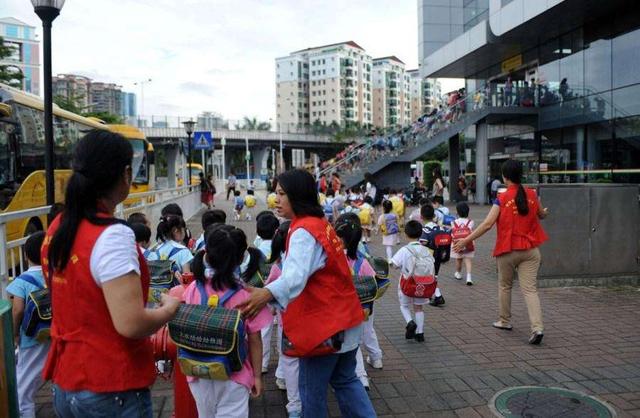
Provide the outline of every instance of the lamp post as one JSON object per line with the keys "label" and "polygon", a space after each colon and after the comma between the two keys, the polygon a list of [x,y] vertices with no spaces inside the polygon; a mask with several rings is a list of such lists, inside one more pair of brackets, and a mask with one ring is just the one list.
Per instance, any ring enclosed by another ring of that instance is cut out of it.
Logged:
{"label": "lamp post", "polygon": [[54,160],[53,121],[52,77],[51,29],[53,20],[58,16],[66,0],[31,0],[36,14],[38,15],[42,22],[43,28],[43,54],[44,86],[44,119],[45,141],[45,166],[46,188],[46,205],[52,206],[55,202]]}
{"label": "lamp post", "polygon": [[[144,117],[144,85],[151,82],[153,80],[150,78],[137,82],[135,82],[134,85],[137,86],[139,85],[141,90],[140,105],[140,111],[138,116],[138,120],[140,121],[140,117]],[[137,124],[140,125],[140,122]]]}
{"label": "lamp post", "polygon": [[191,142],[192,142],[191,138],[195,128],[196,122],[192,120],[182,122],[184,126],[186,132],[188,136],[188,185],[191,186],[192,182],[191,176],[192,172],[192,146]]}

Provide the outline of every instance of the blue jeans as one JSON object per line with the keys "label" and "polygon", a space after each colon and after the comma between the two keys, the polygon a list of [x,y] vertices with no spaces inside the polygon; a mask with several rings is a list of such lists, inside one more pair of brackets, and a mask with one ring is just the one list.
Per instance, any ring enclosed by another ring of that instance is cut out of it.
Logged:
{"label": "blue jeans", "polygon": [[98,393],[87,391],[78,391],[76,392],[66,391],[54,384],[52,389],[54,398],[53,403],[56,416],[60,418],[152,418],[153,414],[152,409],[151,397],[149,389],[118,392]]}
{"label": "blue jeans", "polygon": [[333,387],[343,417],[364,418],[376,417],[375,411],[364,387],[355,374],[357,349],[344,353],[306,358],[300,358],[299,367],[299,386],[303,418],[326,418],[328,414],[327,397],[327,391],[329,384]]}

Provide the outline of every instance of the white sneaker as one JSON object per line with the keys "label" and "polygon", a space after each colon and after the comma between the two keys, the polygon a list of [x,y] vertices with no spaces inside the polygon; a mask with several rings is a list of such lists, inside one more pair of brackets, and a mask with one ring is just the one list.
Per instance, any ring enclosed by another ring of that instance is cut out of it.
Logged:
{"label": "white sneaker", "polygon": [[462,279],[462,275],[461,272],[456,271],[454,274],[455,279],[460,280]]}
{"label": "white sneaker", "polygon": [[375,369],[381,369],[383,368],[383,364],[381,359],[377,359],[372,361],[370,357],[368,356],[366,359],[366,361],[369,365]]}
{"label": "white sneaker", "polygon": [[360,376],[359,379],[367,392],[369,389],[369,380],[367,376]]}
{"label": "white sneaker", "polygon": [[275,383],[279,390],[285,391],[286,389],[286,383],[285,379],[280,378],[276,378],[276,379]]}
{"label": "white sneaker", "polygon": [[473,284],[473,282],[470,276],[468,276],[466,280],[466,285],[468,286],[472,286]]}

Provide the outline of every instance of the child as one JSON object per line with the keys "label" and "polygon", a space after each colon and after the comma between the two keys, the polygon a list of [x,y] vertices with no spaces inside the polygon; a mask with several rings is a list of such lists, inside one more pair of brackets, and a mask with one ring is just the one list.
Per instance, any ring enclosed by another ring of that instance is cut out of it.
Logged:
{"label": "child", "polygon": [[254,244],[262,253],[267,261],[271,258],[271,249],[273,237],[280,224],[278,219],[272,212],[266,211],[257,215],[256,222],[256,229],[257,237]]}
{"label": "child", "polygon": [[428,198],[422,198],[419,200],[419,204],[417,208],[412,211],[409,217],[409,220],[414,220],[420,222],[422,222],[422,217],[420,213],[422,205],[423,206],[429,204],[431,204]]}
{"label": "child", "polygon": [[136,223],[140,223],[148,227],[149,228],[151,228],[151,225],[148,219],[144,213],[139,212],[135,212],[130,215],[127,219],[127,224],[132,225]]}
{"label": "child", "polygon": [[204,212],[201,218],[201,223],[203,231],[200,236],[196,241],[194,248],[194,254],[201,250],[205,248],[205,240],[204,238],[205,232],[210,225],[217,224],[226,224],[226,214],[223,210],[217,209],[209,210]]}
{"label": "child", "polygon": [[392,212],[396,215],[399,225],[404,225],[404,217],[405,207],[402,193],[392,190],[390,194],[389,200],[392,204]]}
{"label": "child", "polygon": [[244,205],[246,206],[247,210],[245,217],[245,220],[251,220],[252,218],[253,209],[256,205],[256,199],[254,195],[254,190],[250,188],[247,192],[247,195],[244,200]]}
{"label": "child", "polygon": [[[236,417],[249,417],[249,396],[256,397],[261,395],[263,387],[260,371],[260,364],[262,353],[262,346],[260,331],[271,319],[267,309],[263,309],[254,318],[245,318],[244,322],[248,344],[248,354],[241,370],[232,374],[229,380],[224,381],[220,380],[199,379],[188,377],[189,386],[196,402],[199,417],[231,416]],[[208,296],[217,295],[220,299],[229,289],[238,291],[225,303],[224,308],[232,309],[248,298],[249,294],[238,280],[234,273],[239,265],[242,255],[237,249],[236,243],[231,232],[238,229],[234,227],[219,226],[206,235],[206,252],[199,252],[194,260],[194,271],[195,281],[188,286],[184,294],[186,303],[200,304],[202,299],[197,285],[203,286]]]}
{"label": "child", "polygon": [[50,342],[40,343],[34,339],[25,335],[21,327],[26,302],[31,292],[43,289],[45,284],[40,263],[41,257],[40,249],[45,236],[44,232],[40,231],[29,236],[24,246],[29,267],[27,271],[18,276],[7,286],[6,290],[12,301],[12,312],[15,341],[19,351],[16,365],[18,398],[19,404],[19,416],[24,417],[36,417],[34,397],[43,382],[41,375],[46,360]]}
{"label": "child", "polygon": [[[181,208],[177,203],[171,203],[164,206],[161,211],[161,217],[166,217],[171,215],[175,215],[184,218],[184,216]],[[191,241],[192,236],[191,232],[189,228],[185,227],[185,232],[183,241],[181,242],[183,245],[188,247]],[[160,234],[157,230],[156,240],[160,242]]]}
{"label": "child", "polygon": [[373,224],[374,219],[374,215],[373,200],[370,196],[365,196],[364,203],[360,206],[358,214],[362,227],[363,231],[363,242],[370,242],[371,238],[371,232]]}
{"label": "child", "polygon": [[[289,418],[297,418],[301,417],[301,404],[298,381],[299,377],[299,359],[295,357],[289,357],[281,352],[282,344],[282,327],[279,327],[277,334],[277,345],[279,352],[279,356],[277,368],[275,373],[276,379],[276,386],[281,390],[286,390],[288,402],[286,406]],[[280,278],[283,259],[286,252],[286,244],[290,221],[285,221],[280,225],[275,234],[272,241],[271,253],[272,255],[269,261],[272,265],[269,277],[266,283],[270,283]],[[282,324],[281,312],[277,310],[277,320],[278,324]]]}
{"label": "child", "polygon": [[[433,253],[434,257],[434,268],[436,280],[438,276],[441,263],[441,258],[438,254],[434,254],[436,250],[430,239],[432,233],[436,228],[440,228],[438,224],[434,222],[435,220],[435,209],[429,204],[422,206],[421,214],[424,225],[420,239],[420,243],[424,246],[428,247]],[[434,296],[430,302],[430,305],[435,306],[445,305],[445,301],[442,295],[439,287],[437,287]]]}
{"label": "child", "polygon": [[[454,239],[462,239],[471,234],[474,227],[474,220],[468,219],[469,213],[469,206],[464,202],[459,202],[456,207],[458,218],[452,224],[452,235]],[[471,273],[472,267],[472,260],[474,257],[474,249],[473,244],[467,247],[466,251],[459,253],[452,250],[451,253],[451,258],[456,259],[456,270],[453,276],[458,280],[462,280],[462,263],[464,259],[466,270],[466,284],[469,286],[473,285]]]}
{"label": "child", "polygon": [[[393,257],[390,264],[401,269],[403,276],[407,277],[413,273],[415,264],[418,257],[425,260],[433,266],[434,260],[428,249],[424,246],[420,244],[419,239],[422,234],[422,227],[420,223],[416,221],[409,221],[405,227],[405,233],[411,242],[400,249]],[[424,317],[423,306],[428,302],[427,298],[408,297],[401,290],[399,284],[398,289],[398,296],[400,304],[400,309],[406,324],[405,339],[415,339],[416,342],[424,342]],[[414,306],[415,320],[412,319],[410,305]]]}
{"label": "child", "polygon": [[150,250],[148,249],[150,244],[151,236],[151,230],[145,225],[141,223],[134,223],[130,225],[135,235],[135,239],[138,246],[141,252],[146,259],[149,255]]}
{"label": "child", "polygon": [[234,191],[234,210],[235,220],[238,221],[241,219],[242,210],[244,207],[244,199],[242,199],[240,191]]}
{"label": "child", "polygon": [[387,260],[391,260],[393,253],[393,246],[399,244],[399,229],[397,217],[392,211],[392,202],[386,199],[383,203],[383,209],[384,213],[378,219],[378,226],[381,230],[383,234],[383,240],[382,242],[386,249]]}
{"label": "child", "polygon": [[448,208],[444,204],[444,200],[442,196],[434,196],[433,201],[433,207],[435,212],[436,222],[438,224],[441,226],[450,226],[450,222],[446,221],[450,219],[450,212]]}
{"label": "child", "polygon": [[323,211],[325,215],[325,216],[329,223],[332,223],[334,218],[334,205],[333,205],[335,198],[335,194],[333,190],[329,189],[326,194],[326,198],[324,203],[323,206]]}
{"label": "child", "polygon": [[[375,271],[363,254],[359,254],[359,245],[362,235],[362,230],[359,218],[351,214],[343,214],[336,220],[335,227],[336,233],[343,241],[349,265],[354,274],[361,276],[371,276],[375,277]],[[373,326],[374,316],[372,310],[368,318],[364,323],[361,340],[364,344],[369,354],[367,358],[367,363],[371,364],[374,369],[382,369],[382,353],[375,330]],[[369,390],[369,382],[362,357],[362,353],[359,347],[356,357],[356,374],[361,381],[365,389]],[[354,271],[355,265],[359,258],[363,258],[358,272]]]}
{"label": "child", "polygon": [[190,250],[182,244],[186,233],[186,224],[181,216],[173,215],[161,216],[157,229],[159,242],[155,247],[150,250],[147,260],[149,261],[170,259],[175,263],[176,269],[180,274],[191,272],[190,266],[193,256]]}

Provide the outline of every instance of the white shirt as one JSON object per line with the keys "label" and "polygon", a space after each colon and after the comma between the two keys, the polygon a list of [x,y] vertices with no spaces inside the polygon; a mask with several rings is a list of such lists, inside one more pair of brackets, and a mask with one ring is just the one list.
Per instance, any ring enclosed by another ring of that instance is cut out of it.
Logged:
{"label": "white shirt", "polygon": [[435,216],[437,223],[442,224],[444,220],[444,216],[446,215],[450,215],[450,212],[448,208],[444,206],[441,206],[437,208],[434,208]]}
{"label": "white shirt", "polygon": [[415,241],[404,246],[395,254],[391,260],[392,264],[397,267],[400,268],[403,275],[407,276],[411,274],[413,270],[413,266],[415,263],[415,257],[426,258],[430,259],[431,263],[436,263],[428,248],[422,245],[419,242]]}
{"label": "white shirt", "polygon": [[377,191],[376,186],[369,182],[367,182],[366,187],[366,192],[367,196],[369,196],[373,199],[375,199],[376,191]]}
{"label": "white shirt", "polygon": [[114,224],[107,227],[97,239],[92,251],[90,259],[90,271],[97,285],[101,287],[103,283],[107,282],[133,272],[140,275],[140,268],[134,232],[130,227],[122,224]]}

